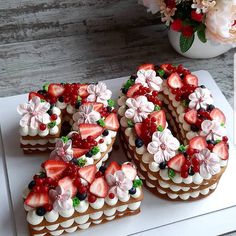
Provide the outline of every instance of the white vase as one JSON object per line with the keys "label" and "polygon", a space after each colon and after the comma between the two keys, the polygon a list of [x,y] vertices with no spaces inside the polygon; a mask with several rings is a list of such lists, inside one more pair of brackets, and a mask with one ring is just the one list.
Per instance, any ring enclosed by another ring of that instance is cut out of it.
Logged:
{"label": "white vase", "polygon": [[218,44],[208,40],[206,43],[202,43],[199,39],[196,33],[195,34],[195,38],[193,43],[191,47],[187,52],[183,53],[181,52],[180,45],[180,33],[172,30],[171,29],[168,31],[168,35],[170,43],[175,50],[180,54],[184,56],[189,58],[200,59],[212,58],[220,55],[226,52],[232,48],[232,46],[231,45],[223,44]]}

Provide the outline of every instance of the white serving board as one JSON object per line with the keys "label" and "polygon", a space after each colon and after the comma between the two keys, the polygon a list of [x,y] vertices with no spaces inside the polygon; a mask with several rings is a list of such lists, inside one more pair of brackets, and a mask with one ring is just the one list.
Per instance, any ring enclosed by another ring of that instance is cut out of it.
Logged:
{"label": "white serving board", "polygon": [[[195,222],[197,226],[197,219],[201,219],[201,214],[205,217],[214,215],[218,217],[213,213],[236,205],[236,187],[235,182],[236,176],[235,165],[236,167],[235,148],[230,144],[230,159],[228,168],[223,176],[217,189],[213,194],[206,198],[195,202],[172,202],[160,199],[145,190],[144,195],[144,200],[141,207],[142,209],[141,214],[110,222],[110,223],[99,225],[90,229],[80,232],[80,236],[93,235],[113,236],[134,235],[152,235],[170,231],[183,233],[179,226],[185,221],[189,227],[185,227],[185,232],[191,229],[191,235],[197,234],[195,226],[187,222]],[[42,161],[46,159],[49,155],[24,155],[19,147],[19,134],[17,133],[19,117],[16,112],[17,105],[26,101],[27,94],[0,99],[0,120],[5,151],[5,155],[9,177],[10,189],[16,225],[17,235],[22,236],[27,235],[28,231],[22,201],[22,189],[27,185],[31,178],[38,169]],[[211,89],[217,106],[223,110],[227,117],[227,124],[230,140],[233,136],[233,113],[232,109],[208,72],[204,71],[199,71],[195,73],[199,76],[201,83]],[[107,85],[113,92],[114,98],[117,98],[122,82],[128,78],[115,79],[106,81]],[[214,223],[215,232],[222,233],[222,224],[229,226],[229,219],[225,217],[221,219],[221,224]],[[121,149],[113,153],[112,158],[119,160],[125,158],[124,154]],[[208,219],[209,229],[212,222]],[[210,231],[204,235],[211,235]],[[224,228],[226,232],[230,228]],[[233,212],[236,212],[236,206]],[[77,235],[75,232],[72,236]],[[2,233],[0,228],[0,235]]]}

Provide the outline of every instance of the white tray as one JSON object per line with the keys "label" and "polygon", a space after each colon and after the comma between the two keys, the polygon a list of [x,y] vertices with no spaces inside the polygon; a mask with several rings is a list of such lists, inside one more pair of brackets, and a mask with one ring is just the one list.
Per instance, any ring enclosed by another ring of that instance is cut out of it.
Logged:
{"label": "white tray", "polygon": [[[199,235],[199,231],[203,235],[214,235],[228,231],[236,230],[236,226],[231,217],[235,219],[236,211],[236,183],[235,185],[236,173],[235,169],[236,165],[235,152],[234,146],[230,144],[230,159],[228,168],[223,176],[217,189],[213,194],[206,198],[195,202],[172,202],[160,199],[145,190],[141,214],[135,216],[113,221],[109,223],[97,226],[79,233],[80,236],[93,235],[113,236],[134,235],[155,235],[161,233],[168,236],[171,232],[177,235],[183,235],[191,233],[191,235]],[[5,156],[9,178],[10,189],[16,225],[17,235],[23,236],[28,234],[27,224],[21,198],[22,190],[34,174],[39,168],[42,161],[46,159],[49,155],[40,155],[32,156],[23,154],[19,147],[19,134],[17,133],[19,117],[16,112],[17,105],[26,101],[27,94],[0,99],[0,120],[5,151]],[[223,95],[208,72],[204,71],[195,72],[199,77],[202,84],[206,85],[212,92],[215,100],[215,104],[223,110],[227,117],[227,124],[230,140],[233,136],[233,113],[232,109]],[[122,82],[128,78],[120,78],[106,81],[107,85],[113,92],[114,98],[117,98]],[[121,150],[113,153],[112,158],[117,160],[125,158]],[[219,217],[219,212],[226,215],[225,217]],[[0,235],[8,235],[1,232],[2,228],[0,228]],[[208,226],[206,229],[206,221]],[[74,233],[73,236],[78,234]]]}

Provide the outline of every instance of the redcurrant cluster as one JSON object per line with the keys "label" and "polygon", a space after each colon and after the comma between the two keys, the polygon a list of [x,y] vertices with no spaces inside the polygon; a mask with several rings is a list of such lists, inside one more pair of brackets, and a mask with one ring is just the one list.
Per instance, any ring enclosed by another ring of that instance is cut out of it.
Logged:
{"label": "redcurrant cluster", "polygon": [[161,106],[162,106],[162,102],[158,99],[158,92],[157,91],[153,91],[152,94],[147,94],[146,96],[149,101],[156,105]]}
{"label": "redcurrant cluster", "polygon": [[95,145],[96,147],[98,143],[97,142],[92,136],[88,136],[86,139],[82,139],[81,135],[78,133],[74,133],[71,138],[72,138],[72,144],[73,142],[72,146],[75,148],[90,149],[94,147]]}
{"label": "redcurrant cluster", "polygon": [[188,99],[189,95],[195,91],[196,87],[194,85],[184,84],[182,88],[172,89],[172,93],[176,95],[175,96],[176,101],[185,100],[183,99]]}
{"label": "redcurrant cluster", "polygon": [[152,137],[153,133],[157,131],[156,119],[155,117],[149,118],[151,117],[149,117],[145,119],[142,124],[142,138],[145,144],[148,144],[152,139]]}
{"label": "redcurrant cluster", "polygon": [[141,86],[140,86],[138,91],[134,92],[133,96],[135,97],[136,96],[140,96],[148,94],[151,92],[151,89],[147,87]]}
{"label": "redcurrant cluster", "polygon": [[75,83],[73,84],[65,84],[64,87],[65,89],[63,95],[65,104],[66,103],[70,103],[71,105],[75,105],[78,101],[78,90],[80,86],[80,84]]}
{"label": "redcurrant cluster", "polygon": [[35,180],[33,180],[35,184],[32,189],[35,192],[41,192],[39,193],[43,192],[46,193],[50,190],[48,189],[54,188],[58,185],[57,181],[52,179],[53,178],[47,177],[41,177],[38,175],[36,175],[32,178]]}

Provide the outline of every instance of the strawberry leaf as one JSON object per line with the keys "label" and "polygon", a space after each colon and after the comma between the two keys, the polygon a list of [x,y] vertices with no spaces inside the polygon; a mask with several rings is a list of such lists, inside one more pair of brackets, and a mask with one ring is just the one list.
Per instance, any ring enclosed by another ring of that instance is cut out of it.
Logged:
{"label": "strawberry leaf", "polygon": [[182,33],[180,36],[180,48],[182,53],[184,53],[188,51],[191,47],[193,43],[195,35],[194,37],[194,33],[191,37],[185,37]]}

